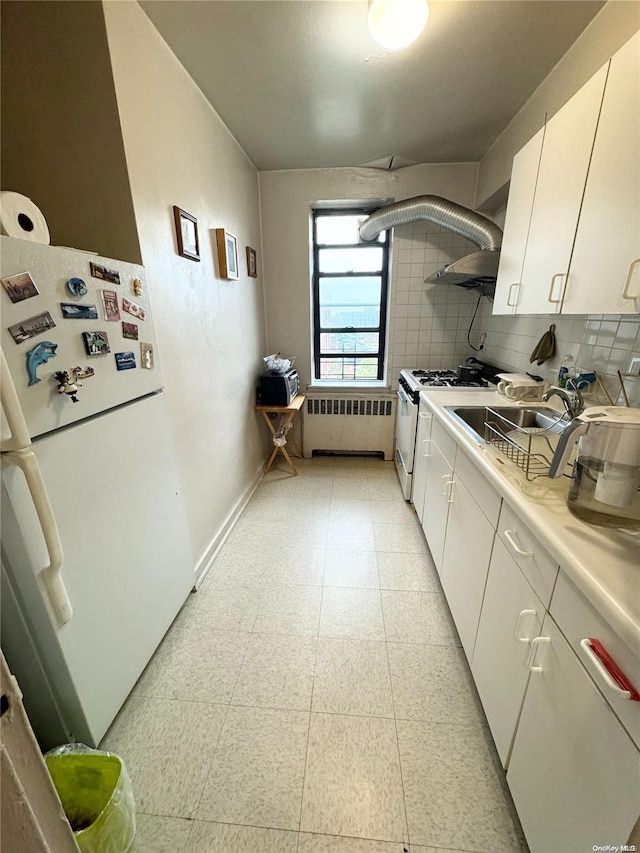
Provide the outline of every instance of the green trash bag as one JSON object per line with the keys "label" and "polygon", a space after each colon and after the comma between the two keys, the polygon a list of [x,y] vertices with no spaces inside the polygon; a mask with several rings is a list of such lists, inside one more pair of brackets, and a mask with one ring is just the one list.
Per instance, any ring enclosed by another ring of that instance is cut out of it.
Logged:
{"label": "green trash bag", "polygon": [[80,850],[84,853],[126,853],[132,844],[136,829],[136,814],[132,786],[123,761],[117,755],[92,749],[81,744],[70,744],[54,749],[45,755],[45,761]]}

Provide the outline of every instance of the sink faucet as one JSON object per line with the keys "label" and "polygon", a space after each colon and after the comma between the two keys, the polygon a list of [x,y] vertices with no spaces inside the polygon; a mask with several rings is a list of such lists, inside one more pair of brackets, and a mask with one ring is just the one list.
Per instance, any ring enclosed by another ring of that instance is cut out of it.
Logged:
{"label": "sink faucet", "polygon": [[566,413],[572,420],[577,417],[585,410],[585,405],[583,397],[580,390],[576,389],[573,393],[573,400],[565,390],[558,388],[552,388],[541,397],[542,402],[548,402],[551,397],[555,395],[560,397],[565,405]]}

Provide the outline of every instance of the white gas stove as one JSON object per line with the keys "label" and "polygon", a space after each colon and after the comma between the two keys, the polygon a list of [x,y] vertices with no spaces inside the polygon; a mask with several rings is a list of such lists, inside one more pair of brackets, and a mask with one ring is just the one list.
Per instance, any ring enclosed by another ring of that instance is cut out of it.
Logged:
{"label": "white gas stove", "polygon": [[412,478],[420,391],[429,387],[448,388],[459,390],[494,390],[497,383],[496,375],[503,369],[475,360],[470,358],[456,370],[434,369],[402,369],[399,380],[398,401],[396,421],[396,437],[395,462],[405,500],[411,500]]}

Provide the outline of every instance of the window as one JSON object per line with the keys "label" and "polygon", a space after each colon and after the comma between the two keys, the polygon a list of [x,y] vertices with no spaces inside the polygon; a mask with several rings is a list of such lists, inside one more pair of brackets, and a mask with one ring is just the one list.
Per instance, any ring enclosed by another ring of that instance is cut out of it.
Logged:
{"label": "window", "polygon": [[389,231],[382,232],[376,242],[359,243],[359,225],[374,209],[345,208],[334,210],[321,209],[313,211],[313,246],[314,260],[313,283],[314,347],[315,378],[325,380],[362,380],[383,379],[387,302],[387,286],[389,259]]}

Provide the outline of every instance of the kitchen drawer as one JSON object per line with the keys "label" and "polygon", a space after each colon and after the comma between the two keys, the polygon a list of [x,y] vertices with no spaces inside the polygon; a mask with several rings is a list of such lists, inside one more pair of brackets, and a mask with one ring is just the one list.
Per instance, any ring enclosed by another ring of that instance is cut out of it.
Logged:
{"label": "kitchen drawer", "polygon": [[503,500],[498,527],[498,534],[538,596],[546,609],[549,604],[559,568],[557,561],[549,556],[526,526],[507,504]]}
{"label": "kitchen drawer", "polygon": [[434,419],[431,434],[431,441],[436,444],[444,457],[452,468],[454,466],[457,444],[455,439],[451,436],[440,422]]}
{"label": "kitchen drawer", "polygon": [[460,447],[457,452],[455,467],[455,479],[460,478],[494,529],[497,527],[500,512],[501,498],[489,483],[486,477],[476,466]]}
{"label": "kitchen drawer", "polygon": [[551,603],[550,611],[556,622],[585,667],[589,672],[606,700],[636,744],[640,747],[640,701],[632,701],[619,695],[605,681],[587,651],[581,647],[581,641],[586,638],[598,639],[636,689],[640,693],[640,649],[636,649],[635,653],[623,642],[609,625],[574,585],[565,573],[561,570]]}

